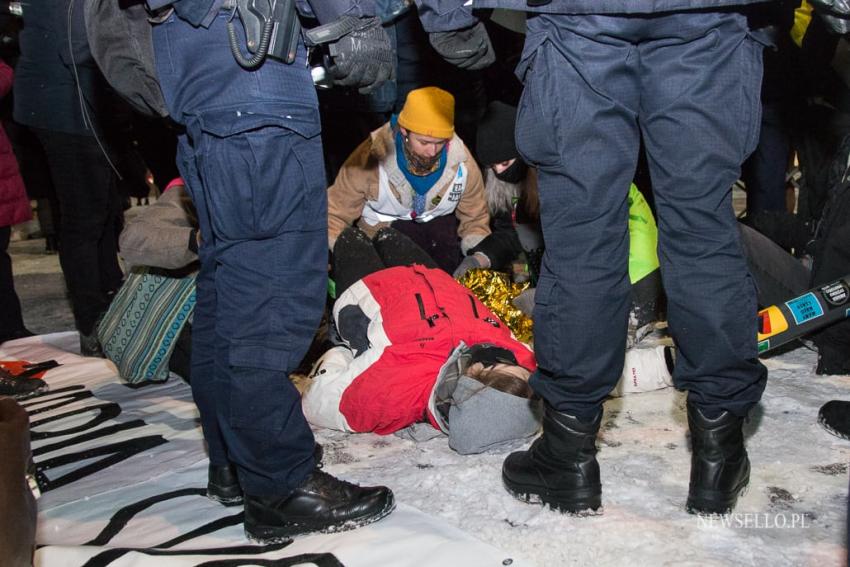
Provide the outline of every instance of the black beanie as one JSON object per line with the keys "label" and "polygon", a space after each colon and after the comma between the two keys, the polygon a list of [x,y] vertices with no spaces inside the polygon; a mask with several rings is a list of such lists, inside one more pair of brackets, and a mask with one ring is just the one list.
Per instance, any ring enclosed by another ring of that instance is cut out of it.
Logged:
{"label": "black beanie", "polygon": [[479,161],[484,165],[491,165],[519,157],[515,144],[514,137],[517,108],[500,101],[493,101],[488,105],[486,113],[479,123],[477,131],[476,146]]}

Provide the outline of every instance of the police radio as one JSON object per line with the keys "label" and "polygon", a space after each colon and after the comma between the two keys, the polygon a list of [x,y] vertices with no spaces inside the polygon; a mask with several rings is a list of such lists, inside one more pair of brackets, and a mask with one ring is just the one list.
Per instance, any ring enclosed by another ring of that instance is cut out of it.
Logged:
{"label": "police radio", "polygon": [[243,55],[233,20],[228,23],[228,33],[231,50],[234,57],[239,65],[248,70],[258,68],[268,56],[288,64],[294,63],[301,28],[294,0],[228,0],[224,6],[235,8],[243,25],[248,50],[252,55],[248,57]]}

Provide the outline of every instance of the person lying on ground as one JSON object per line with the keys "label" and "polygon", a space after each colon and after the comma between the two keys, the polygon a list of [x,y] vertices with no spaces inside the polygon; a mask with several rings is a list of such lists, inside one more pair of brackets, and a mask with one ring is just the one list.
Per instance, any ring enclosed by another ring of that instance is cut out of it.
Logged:
{"label": "person lying on ground", "polygon": [[[307,420],[315,426],[353,432],[394,433],[422,422],[449,435],[449,445],[461,454],[482,452],[534,434],[539,430],[540,401],[532,396],[526,380],[536,366],[532,351],[513,337],[509,329],[467,289],[437,267],[432,259],[407,238],[390,228],[380,230],[373,241],[364,233],[353,227],[341,235],[334,258],[337,272],[344,275],[336,281],[340,292],[332,312],[342,344],[334,347],[320,358],[310,375],[312,381],[303,395],[302,407]],[[663,349],[631,349],[636,363],[629,366],[614,395],[656,389],[670,385],[670,373]]]}

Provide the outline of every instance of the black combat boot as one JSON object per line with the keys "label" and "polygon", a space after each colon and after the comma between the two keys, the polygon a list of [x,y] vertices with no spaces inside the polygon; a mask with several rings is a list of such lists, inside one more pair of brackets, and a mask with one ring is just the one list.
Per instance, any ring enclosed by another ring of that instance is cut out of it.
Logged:
{"label": "black combat boot", "polygon": [[244,520],[245,533],[248,538],[263,544],[280,543],[299,535],[316,532],[328,533],[350,530],[376,521],[391,513],[395,506],[393,493],[386,487],[361,487],[336,478],[316,468],[292,494],[282,498],[245,495]]}
{"label": "black combat boot", "polygon": [[693,403],[688,403],[687,408],[692,447],[692,453],[689,494],[686,508],[689,513],[702,514],[725,514],[733,509],[740,494],[749,483],[750,464],[744,444],[742,428],[744,419],[725,411],[719,416],[713,419],[707,418]]}
{"label": "black combat boot", "polygon": [[243,493],[237,475],[235,468],[232,464],[218,466],[210,463],[208,471],[208,476],[207,497],[213,500],[217,501],[226,506],[233,506],[242,504],[243,500]]}
{"label": "black combat boot", "polygon": [[591,422],[583,422],[574,417],[557,411],[546,403],[543,421],[543,433],[528,450],[513,453],[507,457],[503,465],[502,476],[505,488],[518,499],[529,502],[547,504],[554,509],[568,513],[578,513],[597,510],[601,505],[601,488],[599,468],[596,458],[596,436],[601,422],[602,412]]}

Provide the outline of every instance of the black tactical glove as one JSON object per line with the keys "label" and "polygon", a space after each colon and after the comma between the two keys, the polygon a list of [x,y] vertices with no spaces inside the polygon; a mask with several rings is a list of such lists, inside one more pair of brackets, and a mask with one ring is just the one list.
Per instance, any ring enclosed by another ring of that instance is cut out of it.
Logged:
{"label": "black tactical glove", "polygon": [[495,62],[495,54],[489,37],[483,24],[479,22],[471,27],[460,30],[444,32],[433,32],[429,34],[429,40],[434,49],[448,62],[462,69],[471,70],[482,70]]}
{"label": "black tactical glove", "polygon": [[306,31],[305,36],[308,47],[328,43],[332,63],[328,69],[336,85],[359,87],[359,92],[366,94],[372,91],[385,81],[395,77],[395,66],[392,47],[389,38],[381,25],[381,21],[378,17],[358,18],[351,16],[343,16],[333,22]]}

